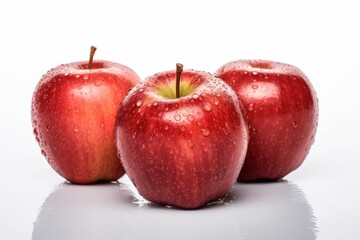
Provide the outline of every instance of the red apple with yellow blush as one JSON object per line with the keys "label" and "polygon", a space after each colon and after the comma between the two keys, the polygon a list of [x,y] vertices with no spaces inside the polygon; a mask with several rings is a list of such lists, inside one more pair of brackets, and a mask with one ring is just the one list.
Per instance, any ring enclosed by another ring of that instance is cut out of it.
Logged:
{"label": "red apple with yellow blush", "polygon": [[89,61],[75,62],[61,65],[52,69],[43,75],[34,92],[32,102],[32,119],[33,131],[42,153],[56,172],[69,181],[78,184],[89,184],[101,181],[113,181],[118,179],[125,173],[117,154],[114,139],[114,127],[116,111],[120,103],[129,90],[140,81],[139,76],[130,68],[121,64],[108,61],[99,60],[93,61],[93,56],[96,50],[93,46]]}
{"label": "red apple with yellow blush", "polygon": [[247,182],[258,181],[275,181],[281,179],[291,172],[298,168],[303,162],[308,154],[314,140],[318,122],[318,103],[315,91],[307,76],[298,68],[292,65],[278,62],[263,60],[238,60],[226,64],[221,67],[215,72],[215,76],[224,80],[234,89],[243,105],[247,116],[250,127],[249,131],[250,137],[248,150],[244,166],[239,176],[238,180]]}
{"label": "red apple with yellow blush", "polygon": [[191,70],[182,71],[182,64],[177,64],[177,71],[168,71],[159,73],[147,78],[135,86],[123,100],[117,113],[116,124],[116,144],[123,165],[127,174],[143,197],[155,203],[188,209],[199,208],[226,195],[236,181],[244,161],[248,142],[248,126],[243,115],[243,110],[236,94],[227,83],[206,72]]}

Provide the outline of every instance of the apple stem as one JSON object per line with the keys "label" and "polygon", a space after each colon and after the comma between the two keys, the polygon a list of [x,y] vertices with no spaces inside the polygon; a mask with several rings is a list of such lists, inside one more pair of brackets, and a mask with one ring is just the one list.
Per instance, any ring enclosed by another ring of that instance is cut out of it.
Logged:
{"label": "apple stem", "polygon": [[88,69],[92,69],[93,60],[95,52],[97,48],[93,46],[91,46],[90,56],[88,65]]}
{"label": "apple stem", "polygon": [[183,64],[179,63],[177,63],[176,66],[176,98],[180,98],[180,81],[181,75],[183,71]]}

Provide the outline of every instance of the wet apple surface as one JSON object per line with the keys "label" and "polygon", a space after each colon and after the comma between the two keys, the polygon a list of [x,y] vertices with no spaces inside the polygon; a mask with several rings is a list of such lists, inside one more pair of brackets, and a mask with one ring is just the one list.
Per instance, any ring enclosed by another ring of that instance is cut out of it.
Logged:
{"label": "wet apple surface", "polygon": [[100,181],[113,181],[118,179],[125,173],[117,156],[114,140],[114,124],[117,107],[130,88],[141,80],[134,71],[124,65],[107,61],[93,61],[92,69],[88,69],[88,62],[76,62],[59,66],[47,72],[39,82],[34,93],[32,101],[32,119],[33,131],[42,153],[54,169],[62,176],[71,182],[81,184],[88,184]]}
{"label": "wet apple surface", "polygon": [[303,72],[297,68],[287,64],[270,61],[260,60],[240,60],[225,64],[214,74],[228,83],[237,93],[243,105],[247,115],[250,127],[250,138],[248,151],[244,167],[239,176],[239,181],[275,181],[282,178],[300,166],[307,156],[314,141],[318,119],[318,104],[315,91],[310,82]]}
{"label": "wet apple surface", "polygon": [[243,111],[235,93],[226,83],[207,73],[191,70],[182,72],[180,87],[180,97],[176,99],[176,75],[175,71],[163,72],[150,77],[134,87],[124,99],[117,113],[116,128],[116,140],[119,154],[124,167],[128,175],[143,196],[152,202],[184,208],[198,208],[209,202],[225,196],[235,181],[243,164],[248,142],[248,128],[243,115]]}

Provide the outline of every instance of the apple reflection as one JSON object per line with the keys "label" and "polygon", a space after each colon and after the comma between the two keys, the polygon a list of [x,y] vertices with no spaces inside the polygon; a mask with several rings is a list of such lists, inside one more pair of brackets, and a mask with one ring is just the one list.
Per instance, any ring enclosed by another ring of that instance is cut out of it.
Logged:
{"label": "apple reflection", "polygon": [[42,207],[34,226],[32,240],[45,239],[132,239],[268,239],[316,239],[316,222],[311,208],[300,189],[294,183],[284,181],[275,183],[235,184],[231,192],[224,200],[211,204],[204,208],[196,210],[182,210],[158,206],[142,199],[131,184],[118,183],[83,186],[69,184],[65,183],[58,186],[48,197]]}

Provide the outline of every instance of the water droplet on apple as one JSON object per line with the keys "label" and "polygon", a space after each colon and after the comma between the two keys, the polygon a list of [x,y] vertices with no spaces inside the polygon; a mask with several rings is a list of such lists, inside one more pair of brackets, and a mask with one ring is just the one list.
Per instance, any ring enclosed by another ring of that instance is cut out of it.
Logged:
{"label": "water droplet on apple", "polygon": [[142,101],[140,100],[139,99],[136,103],[136,106],[139,107],[142,105]]}
{"label": "water droplet on apple", "polygon": [[251,111],[255,110],[254,109],[254,104],[252,103],[251,102],[248,106],[248,110]]}
{"label": "water droplet on apple", "polygon": [[164,128],[164,130],[167,130],[165,131],[169,130],[169,126],[167,124]]}
{"label": "water droplet on apple", "polygon": [[186,130],[185,126],[181,126],[180,130],[181,128],[181,131],[185,132],[184,131]]}
{"label": "water droplet on apple", "polygon": [[144,92],[144,88],[140,88],[138,91],[141,93]]}
{"label": "water droplet on apple", "polygon": [[201,129],[201,131],[202,135],[207,137],[208,136],[210,135],[210,130],[206,128],[205,128]]}
{"label": "water droplet on apple", "polygon": [[101,86],[102,84],[102,82],[100,81],[95,81],[95,86]]}
{"label": "water droplet on apple", "polygon": [[75,78],[79,78],[80,76],[81,75],[77,74],[76,73]]}
{"label": "water droplet on apple", "polygon": [[297,128],[298,125],[297,122],[293,121],[295,122],[292,122],[292,126],[293,128]]}
{"label": "water droplet on apple", "polygon": [[217,107],[219,104],[218,100],[214,100],[214,103]]}
{"label": "water droplet on apple", "polygon": [[48,97],[48,94],[45,93],[42,97],[44,100]]}
{"label": "water droplet on apple", "polygon": [[50,128],[49,126],[46,126],[45,130],[48,132],[49,132]]}
{"label": "water droplet on apple", "polygon": [[42,148],[41,153],[42,155],[46,157],[48,155],[46,153]]}
{"label": "water droplet on apple", "polygon": [[180,121],[181,120],[181,116],[178,114],[174,114],[174,118],[176,121]]}
{"label": "water droplet on apple", "polygon": [[38,132],[36,128],[33,129],[33,134],[36,136],[38,136]]}
{"label": "water droplet on apple", "polygon": [[40,143],[40,139],[36,136],[35,138],[38,143]]}
{"label": "water droplet on apple", "polygon": [[68,73],[64,73],[64,76],[68,76],[70,74]]}
{"label": "water droplet on apple", "polygon": [[216,181],[218,178],[217,174],[216,176],[215,174],[213,177],[213,181],[214,179]]}
{"label": "water droplet on apple", "polygon": [[79,129],[76,125],[73,129],[73,130],[75,133],[79,132]]}
{"label": "water droplet on apple", "polygon": [[89,76],[88,75],[84,75],[83,78],[84,80],[88,80],[89,78]]}
{"label": "water droplet on apple", "polygon": [[255,71],[252,72],[253,75],[257,75],[259,73]]}
{"label": "water droplet on apple", "polygon": [[169,150],[169,154],[172,155],[174,154],[174,149],[172,148]]}
{"label": "water droplet on apple", "polygon": [[186,141],[188,142],[187,143],[190,148],[191,148],[195,145],[194,144],[190,139]]}
{"label": "water droplet on apple", "polygon": [[252,84],[252,89],[257,89],[258,87],[258,85],[256,84]]}
{"label": "water droplet on apple", "polygon": [[188,122],[189,121],[193,121],[194,119],[193,115],[189,114],[187,117]]}
{"label": "water droplet on apple", "polygon": [[153,102],[152,106],[153,105],[154,106],[158,106],[158,102]]}
{"label": "water droplet on apple", "polygon": [[199,94],[195,93],[192,95],[193,100],[194,99],[198,99],[199,98]]}
{"label": "water droplet on apple", "polygon": [[212,108],[211,104],[207,102],[204,102],[202,103],[204,110],[208,112],[212,110]]}
{"label": "water droplet on apple", "polygon": [[149,163],[151,166],[154,162],[153,159],[150,158]]}

